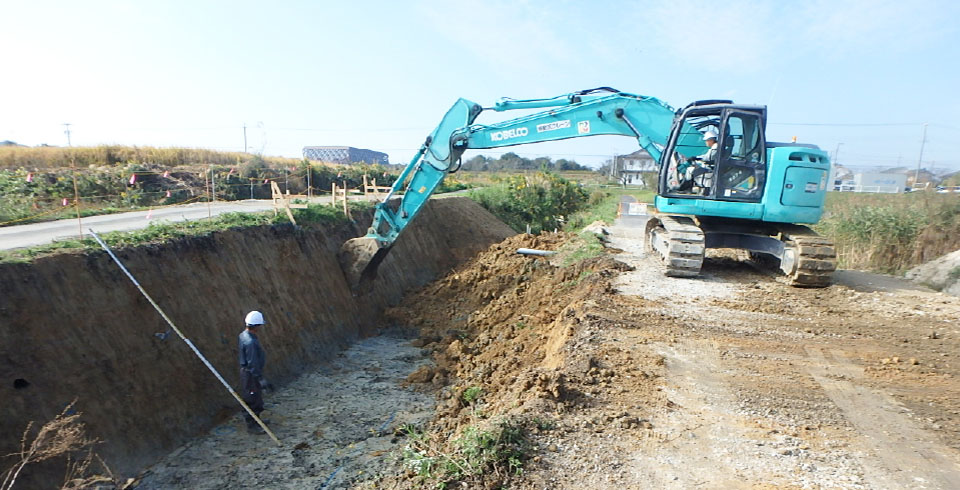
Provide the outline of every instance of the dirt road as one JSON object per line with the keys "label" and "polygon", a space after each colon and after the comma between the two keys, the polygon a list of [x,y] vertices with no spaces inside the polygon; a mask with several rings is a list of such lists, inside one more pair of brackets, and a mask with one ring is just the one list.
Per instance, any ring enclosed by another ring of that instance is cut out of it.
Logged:
{"label": "dirt road", "polygon": [[666,322],[650,325],[654,331],[666,327],[673,336],[649,345],[664,358],[666,370],[663,388],[673,407],[654,412],[651,420],[660,437],[636,455],[637,472],[665,487],[672,481],[682,487],[747,488],[768,485],[777,487],[878,488],[960,488],[960,438],[956,349],[960,303],[957,299],[917,287],[899,279],[860,273],[839,273],[835,285],[823,290],[794,289],[719,255],[707,261],[703,280],[694,282],[651,276],[651,265],[631,237],[635,229],[622,225],[613,227],[611,245],[625,249],[619,258],[637,267],[616,282],[627,306],[641,297],[660,299],[654,309],[672,318]]}
{"label": "dirt road", "polygon": [[[390,335],[369,340],[380,347],[364,358],[349,350],[339,370],[312,374],[277,396],[284,414],[277,430],[294,447],[265,449],[242,433],[220,435],[221,427],[149,471],[142,488],[187,484],[197,488],[310,485],[315,488],[418,488],[444,481],[466,488],[677,488],[960,488],[960,299],[916,287],[895,278],[852,272],[838,273],[836,284],[824,289],[795,289],[723,253],[709,254],[700,279],[664,278],[643,251],[634,222],[609,226],[608,251],[597,258],[563,265],[584,239],[565,234],[512,237],[407,298],[384,322],[420,334],[413,346]],[[522,474],[493,464],[476,471],[413,468],[409,459],[411,443],[398,429],[406,422],[423,430],[426,456],[465,458],[464,434],[494,427],[505,420],[515,420],[527,433]],[[562,251],[552,259],[517,256],[518,246]],[[384,372],[373,375],[365,366],[375,362]]]}

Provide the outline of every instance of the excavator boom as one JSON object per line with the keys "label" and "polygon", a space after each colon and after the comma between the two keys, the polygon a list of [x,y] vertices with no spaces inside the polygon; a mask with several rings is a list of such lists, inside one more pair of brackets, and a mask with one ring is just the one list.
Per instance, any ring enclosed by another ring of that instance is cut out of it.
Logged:
{"label": "excavator boom", "polygon": [[[473,124],[484,109],[481,105],[461,98],[451,107],[402,172],[383,202],[377,204],[372,225],[365,236],[347,241],[342,248],[339,259],[349,282],[355,287],[374,278],[378,267],[400,234],[417,215],[446,175],[458,169],[460,157],[467,149],[487,149],[597,135],[619,135],[636,137],[641,146],[655,158],[659,157],[669,136],[676,111],[665,103],[653,97],[628,94],[604,87],[546,99],[517,100],[501,98],[492,109],[498,112],[541,108],[547,110],[489,125]],[[697,134],[693,129],[686,134]],[[697,139],[691,135],[690,143]]]}
{"label": "excavator boom", "polygon": [[658,187],[654,202],[655,214],[650,216],[645,234],[651,254],[660,256],[666,275],[690,277],[698,275],[707,248],[733,248],[748,251],[757,263],[772,264],[797,286],[820,287],[828,284],[836,263],[832,243],[801,224],[817,223],[822,213],[830,167],[826,153],[810,144],[766,142],[766,106],[739,105],[727,100],[701,100],[678,110],[653,97],[630,94],[605,87],[543,99],[501,99],[491,109],[496,112],[542,110],[493,124],[474,123],[485,108],[464,98],[454,104],[397,179],[385,200],[377,205],[372,225],[364,237],[349,240],[341,249],[340,260],[347,279],[355,289],[373,277],[399,235],[412,222],[445,176],[458,170],[461,157],[468,149],[485,149],[600,135],[632,136],[659,166]]}

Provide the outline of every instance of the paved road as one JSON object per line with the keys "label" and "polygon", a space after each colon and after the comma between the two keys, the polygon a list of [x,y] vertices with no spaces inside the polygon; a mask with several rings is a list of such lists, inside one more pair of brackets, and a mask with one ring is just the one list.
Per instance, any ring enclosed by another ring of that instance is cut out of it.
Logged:
{"label": "paved road", "polygon": [[[212,203],[196,203],[185,205],[160,208],[149,211],[139,211],[81,218],[84,232],[91,228],[97,232],[127,231],[144,228],[151,222],[176,222],[202,219],[230,212],[259,212],[273,209],[272,200],[246,200]],[[66,238],[76,238],[79,233],[77,219],[63,219],[54,221],[0,228],[0,249],[12,249],[39,245]],[[329,203],[330,197],[314,197],[312,203]]]}
{"label": "paved road", "polygon": [[[223,201],[212,203],[198,203],[160,208],[149,211],[139,211],[87,217],[81,218],[84,234],[89,228],[97,232],[127,231],[144,228],[151,222],[176,222],[203,219],[229,212],[256,212],[273,210],[272,200],[245,200],[241,201]],[[53,221],[6,227],[0,227],[0,250],[28,247],[49,243],[59,239],[76,238],[79,234],[79,227],[76,219],[62,219]],[[311,198],[311,203],[326,204],[332,199],[328,196],[319,196]],[[467,191],[457,191],[432,196],[432,198],[450,197],[462,195]],[[351,200],[362,199],[360,195],[351,195]],[[368,198],[374,200],[372,195]]]}

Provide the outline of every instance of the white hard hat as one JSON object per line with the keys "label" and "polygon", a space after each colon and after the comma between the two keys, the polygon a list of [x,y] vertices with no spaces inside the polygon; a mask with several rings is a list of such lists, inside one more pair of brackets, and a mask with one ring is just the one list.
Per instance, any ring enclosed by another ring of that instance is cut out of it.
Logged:
{"label": "white hard hat", "polygon": [[264,325],[264,319],[262,313],[258,311],[252,311],[247,314],[245,318],[245,322],[247,326],[257,326]]}
{"label": "white hard hat", "polygon": [[705,141],[711,139],[717,139],[717,134],[712,131],[708,131],[704,134],[703,139]]}

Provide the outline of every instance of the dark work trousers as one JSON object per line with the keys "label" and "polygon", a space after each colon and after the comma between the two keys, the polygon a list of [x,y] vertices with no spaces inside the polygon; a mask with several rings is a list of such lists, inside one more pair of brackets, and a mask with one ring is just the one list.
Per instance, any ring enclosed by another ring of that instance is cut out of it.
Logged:
{"label": "dark work trousers", "polygon": [[[261,386],[260,388],[259,379],[254,376],[246,369],[241,369],[240,380],[241,396],[243,400],[257,416],[264,410],[264,405]],[[244,410],[244,415],[248,427],[259,427],[253,418]]]}

